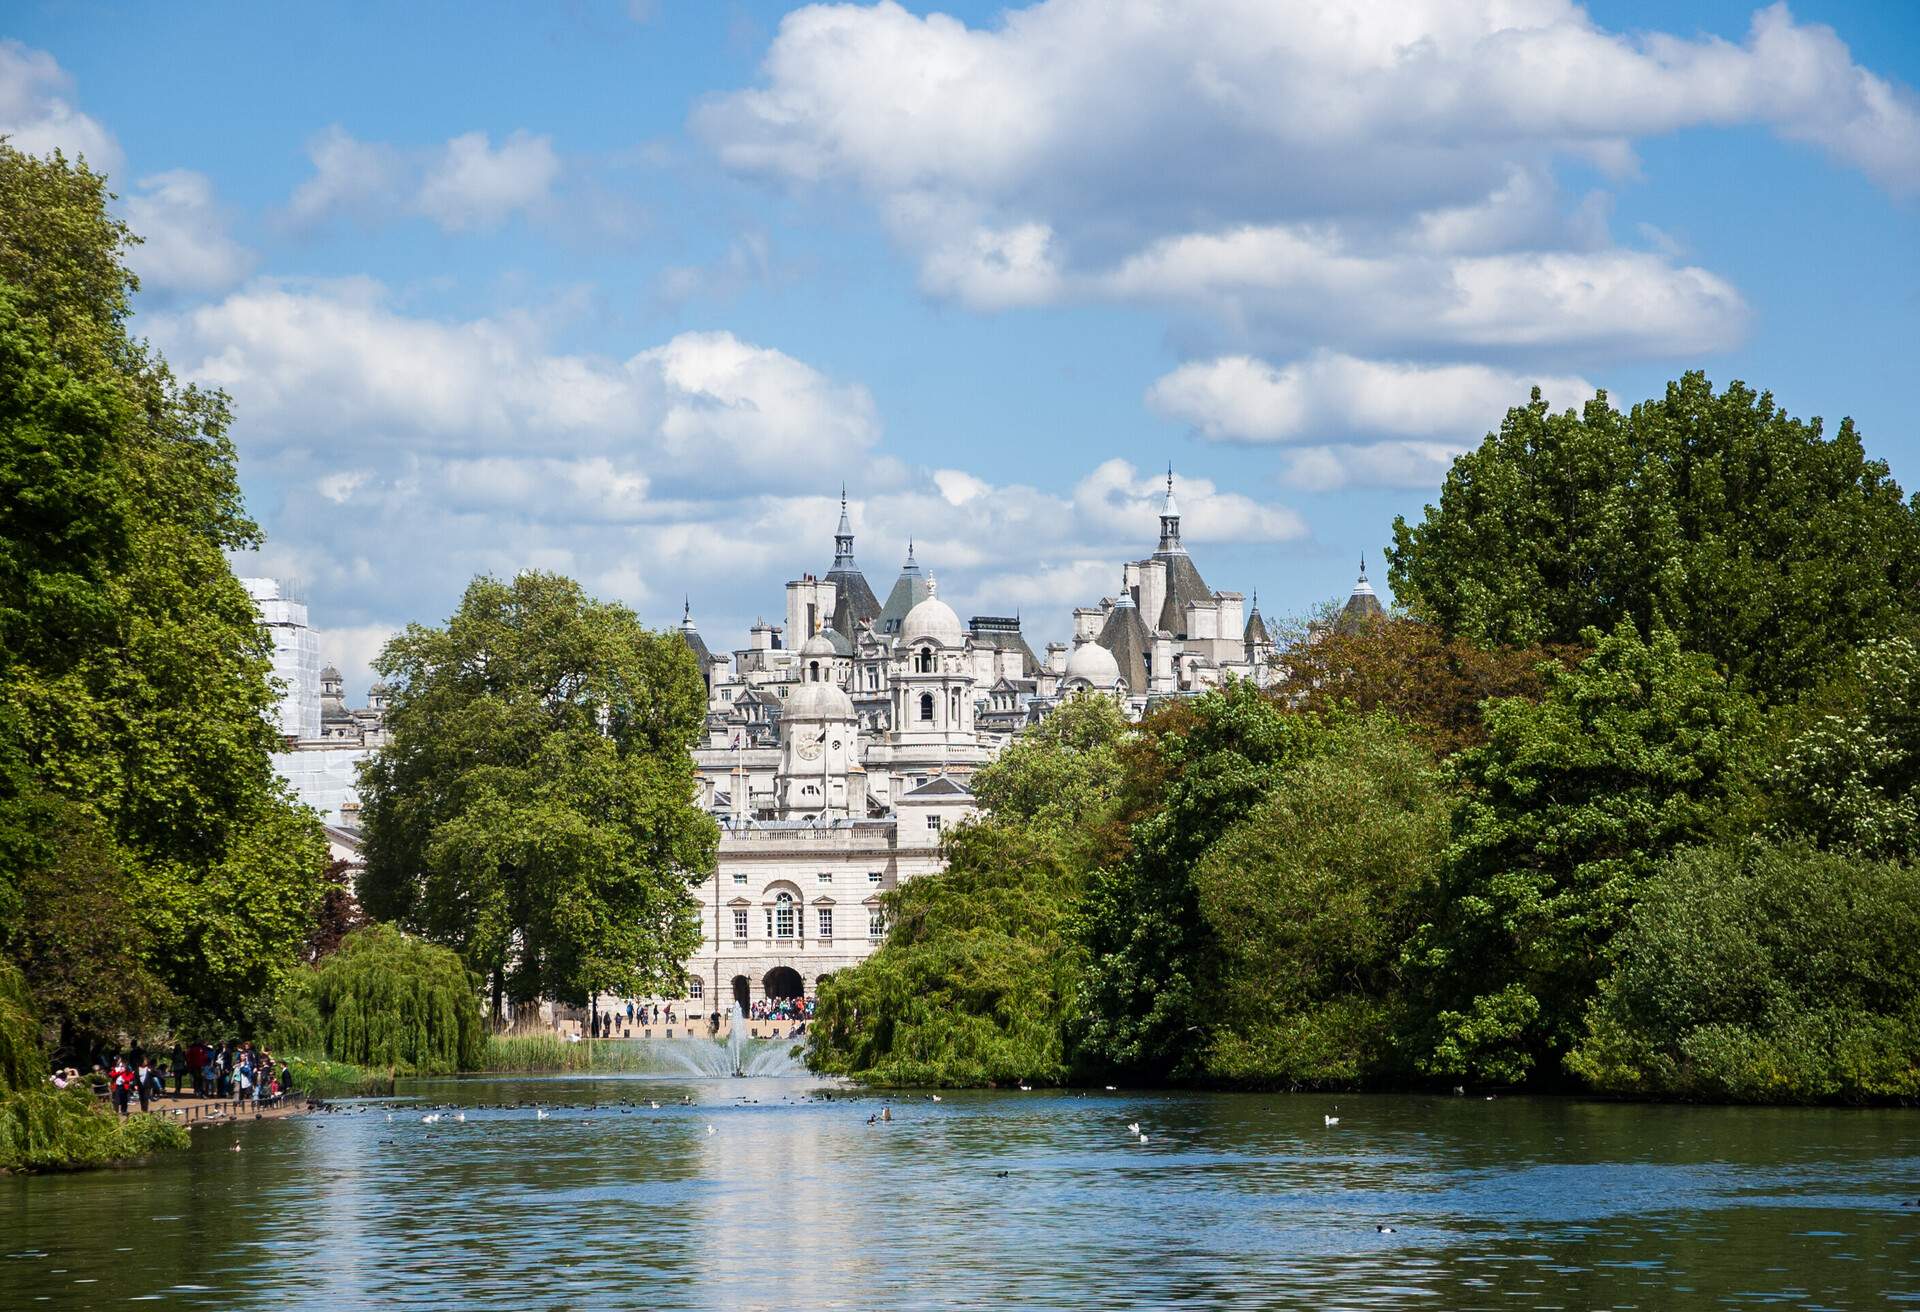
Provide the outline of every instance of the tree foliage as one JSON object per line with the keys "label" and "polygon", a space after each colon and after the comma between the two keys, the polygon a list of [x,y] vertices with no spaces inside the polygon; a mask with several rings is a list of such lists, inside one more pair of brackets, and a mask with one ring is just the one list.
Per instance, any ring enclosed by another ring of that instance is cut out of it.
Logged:
{"label": "tree foliage", "polygon": [[1596,1088],[1616,1093],[1745,1101],[1869,1100],[1920,1097],[1920,873],[1911,866],[1748,842],[1682,852],[1648,881],[1619,937],[1616,962],[1587,1015],[1586,1033],[1567,1064]]}
{"label": "tree foliage", "polygon": [[1320,751],[1287,770],[1258,805],[1211,846],[1194,871],[1202,924],[1219,958],[1216,990],[1203,1004],[1215,1019],[1204,1071],[1213,1079],[1282,1087],[1344,1087],[1403,1078],[1410,1073],[1399,1044],[1407,1004],[1401,970],[1402,950],[1416,922],[1419,899],[1446,841],[1451,797],[1433,758],[1388,716],[1377,714],[1336,721]]}
{"label": "tree foliage", "polygon": [[1078,967],[1067,921],[1094,855],[1110,838],[1108,823],[1120,774],[1117,746],[1129,730],[1110,699],[1084,693],[1063,704],[973,778],[974,791],[988,809],[946,839],[944,871],[910,881],[885,896],[888,939],[872,958],[823,982],[808,1058],[816,1069],[881,1083],[962,1086],[1065,1082],[1074,1069],[1067,1028],[1075,1010]]}
{"label": "tree foliage", "polygon": [[713,868],[718,829],[695,807],[691,751],[704,725],[705,689],[691,655],[676,636],[646,631],[625,607],[589,600],[570,579],[528,572],[510,582],[477,578],[444,629],[413,625],[387,645],[375,666],[393,687],[387,718],[390,741],[362,771],[366,866],[358,891],[369,913],[453,948],[491,980],[495,1000],[551,997],[581,1005],[596,992],[650,993],[678,983],[683,959],[699,940],[691,888]]}
{"label": "tree foliage", "polygon": [[[326,859],[318,825],[276,781],[268,758],[275,744],[267,643],[225,553],[260,541],[242,507],[225,397],[178,384],[163,361],[125,331],[136,281],[124,265],[131,234],[108,211],[104,178],[59,156],[33,158],[0,144],[0,849],[17,857],[64,839],[63,831],[34,828],[51,814],[46,796],[86,809],[110,837],[150,971],[184,1007],[204,1021],[241,1022],[258,1012],[295,963]],[[0,887],[0,929],[11,941],[20,931],[16,899]],[[74,860],[39,863],[38,870],[74,872]]]}
{"label": "tree foliage", "polygon": [[1455,818],[1453,839],[1441,865],[1430,920],[1418,930],[1410,950],[1430,993],[1432,1038],[1423,1066],[1434,1074],[1516,1083],[1538,1069],[1552,1076],[1578,1034],[1589,1000],[1612,959],[1613,937],[1649,874],[1673,850],[1709,836],[1724,805],[1751,714],[1706,656],[1682,651],[1674,634],[1663,631],[1644,642],[1625,620],[1613,635],[1585,634],[1594,652],[1574,669],[1550,676],[1544,701],[1495,701],[1486,708],[1488,742],[1459,756],[1457,771],[1467,790]]}
{"label": "tree foliage", "polygon": [[1788,697],[1815,685],[1837,656],[1896,627],[1920,606],[1920,506],[1906,500],[1884,462],[1868,459],[1850,419],[1829,439],[1818,421],[1797,421],[1737,381],[1717,394],[1702,373],[1689,373],[1654,399],[1621,414],[1600,394],[1578,411],[1551,414],[1536,388],[1530,404],[1510,410],[1499,431],[1453,463],[1439,500],[1416,526],[1396,519],[1390,578],[1395,597],[1449,634],[1493,644],[1572,643],[1589,626],[1611,633],[1624,619],[1646,634],[1659,622],[1675,630],[1684,647],[1709,654],[1742,685],[1764,700]]}
{"label": "tree foliage", "polygon": [[306,1053],[353,1065],[412,1074],[444,1074],[481,1069],[487,1033],[480,1005],[480,982],[453,951],[407,935],[389,925],[373,924],[347,934],[338,950],[302,976],[288,1016],[281,1020],[280,1036]]}
{"label": "tree foliage", "polygon": [[1518,697],[1538,701],[1544,687],[1543,667],[1568,664],[1582,653],[1577,648],[1487,647],[1442,633],[1436,626],[1408,618],[1386,617],[1360,625],[1320,625],[1279,654],[1276,694],[1298,710],[1310,713],[1346,708],[1389,713],[1435,755],[1445,756],[1485,741],[1480,708],[1488,699]]}

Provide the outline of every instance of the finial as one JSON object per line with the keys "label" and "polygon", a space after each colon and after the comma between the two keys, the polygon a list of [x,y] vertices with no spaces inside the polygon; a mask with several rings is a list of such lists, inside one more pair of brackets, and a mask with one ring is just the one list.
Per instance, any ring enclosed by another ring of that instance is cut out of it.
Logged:
{"label": "finial", "polygon": [[910,566],[914,564],[914,541],[910,536],[909,543],[909,549],[907,555],[907,564]]}
{"label": "finial", "polygon": [[690,594],[683,595],[683,623],[690,623]]}
{"label": "finial", "polygon": [[1167,474],[1167,489],[1170,494],[1173,488],[1173,464],[1169,460]]}
{"label": "finial", "polygon": [[841,504],[844,512],[847,504],[847,487],[843,479],[841,494]]}
{"label": "finial", "polygon": [[1367,573],[1364,551],[1360,560],[1360,577],[1365,580]]}

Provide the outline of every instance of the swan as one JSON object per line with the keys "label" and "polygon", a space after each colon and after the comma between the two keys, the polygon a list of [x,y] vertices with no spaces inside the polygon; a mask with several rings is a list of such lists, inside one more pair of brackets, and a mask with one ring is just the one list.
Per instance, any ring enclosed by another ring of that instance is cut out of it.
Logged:
{"label": "swan", "polygon": [[544,1120],[549,1118],[549,1113],[544,1109],[536,1109],[536,1120]]}
{"label": "swan", "polygon": [[1138,1141],[1142,1144],[1146,1144],[1149,1143],[1149,1136],[1142,1132],[1138,1137]]}
{"label": "swan", "polygon": [[1340,1122],[1340,1118],[1329,1114],[1323,1117],[1325,1126],[1330,1127],[1337,1126]]}
{"label": "swan", "polygon": [[1139,1122],[1133,1122],[1128,1124],[1127,1128],[1130,1133],[1138,1135],[1141,1128]]}

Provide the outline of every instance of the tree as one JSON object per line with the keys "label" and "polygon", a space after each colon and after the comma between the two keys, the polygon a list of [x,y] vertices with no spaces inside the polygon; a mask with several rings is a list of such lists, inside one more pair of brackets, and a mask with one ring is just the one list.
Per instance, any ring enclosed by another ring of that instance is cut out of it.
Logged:
{"label": "tree", "polygon": [[[227,553],[260,541],[241,501],[225,396],[179,385],[161,359],[125,331],[137,283],[123,261],[133,236],[108,213],[104,178],[57,155],[41,160],[0,144],[0,493],[0,847],[17,854],[58,835],[34,832],[42,794],[85,808],[110,834],[153,975],[202,1022],[245,1023],[295,965],[325,861],[319,826],[274,777],[268,649],[251,602],[228,566]],[[0,914],[15,922],[0,888]]]}
{"label": "tree", "polygon": [[1781,759],[1765,780],[1779,833],[1806,837],[1821,848],[1871,859],[1911,860],[1920,855],[1920,643],[1900,637],[1868,644],[1853,657],[1852,669],[1809,708],[1810,718],[1786,743]]}
{"label": "tree", "polygon": [[1416,526],[1396,518],[1390,559],[1393,592],[1418,617],[1475,642],[1524,646],[1574,642],[1588,626],[1610,633],[1625,619],[1645,634],[1662,622],[1690,649],[1709,653],[1739,684],[1765,701],[1788,698],[1815,685],[1834,661],[1854,646],[1892,631],[1920,607],[1920,503],[1908,503],[1883,461],[1869,460],[1850,419],[1829,439],[1819,420],[1797,421],[1736,381],[1717,395],[1703,374],[1691,373],[1624,415],[1601,392],[1580,411],[1551,415],[1536,388],[1530,404],[1510,410],[1499,431],[1453,463],[1440,497]]}
{"label": "tree", "polygon": [[372,924],[348,933],[337,951],[302,975],[291,1010],[301,1015],[299,1027],[282,1022],[282,1034],[310,1031],[318,1055],[340,1062],[410,1074],[447,1074],[481,1069],[487,1035],[480,1009],[478,983],[454,951],[408,936],[390,925]]}
{"label": "tree", "polygon": [[815,1069],[890,1084],[957,1086],[1066,1081],[1074,1070],[1068,1030],[1077,1002],[1078,963],[1069,931],[1070,914],[1095,856],[1112,838],[1109,821],[1120,773],[1117,748],[1130,729],[1110,699],[1086,692],[1063,703],[974,777],[973,789],[984,810],[944,840],[944,870],[909,881],[883,898],[889,926],[886,942],[870,959],[823,982],[807,1060]]}
{"label": "tree", "polygon": [[1538,701],[1544,687],[1543,665],[1565,665],[1580,654],[1576,649],[1486,647],[1442,633],[1436,626],[1407,618],[1387,617],[1357,626],[1320,625],[1280,652],[1275,692],[1286,704],[1309,714],[1347,707],[1360,712],[1384,711],[1406,726],[1415,738],[1441,757],[1485,741],[1480,706],[1490,698],[1515,696]]}
{"label": "tree", "polygon": [[1202,1004],[1215,1021],[1204,1069],[1213,1079],[1287,1087],[1347,1087],[1401,1077],[1408,1073],[1396,1045],[1406,1009],[1400,959],[1416,922],[1418,899],[1446,845],[1450,795],[1434,759],[1388,716],[1336,717],[1322,751],[1289,769],[1260,803],[1211,847],[1194,870],[1201,920],[1220,960],[1215,993]]}
{"label": "tree", "polygon": [[369,913],[453,948],[490,981],[497,1015],[503,996],[522,1002],[546,996],[581,1005],[597,992],[643,993],[678,984],[683,960],[699,940],[691,888],[713,868],[718,829],[695,805],[691,751],[704,727],[705,687],[688,650],[675,636],[647,631],[625,607],[589,600],[572,580],[528,572],[509,582],[476,578],[444,629],[413,625],[387,645],[375,666],[394,688],[387,717],[390,741],[362,770],[366,865],[358,892]]}
{"label": "tree", "polygon": [[1586,1015],[1586,1035],[1567,1060],[1572,1070],[1606,1092],[1751,1101],[1861,1100],[1920,1097],[1920,873],[1911,867],[1750,841],[1680,852],[1649,880],[1620,935],[1614,966]]}
{"label": "tree", "polygon": [[1260,804],[1291,765],[1318,749],[1325,730],[1317,718],[1290,714],[1250,682],[1235,679],[1220,689],[1160,711],[1142,723],[1139,739],[1125,746],[1116,818],[1126,825],[1125,844],[1097,868],[1076,913],[1075,935],[1086,956],[1078,1052],[1091,1067],[1155,1078],[1193,1078],[1202,1074],[1209,1031],[1218,1021],[1206,1005],[1218,965],[1200,913],[1193,869],[1216,839]]}
{"label": "tree", "polygon": [[1671,851],[1709,836],[1723,810],[1750,719],[1748,707],[1703,655],[1682,651],[1675,635],[1663,631],[1644,642],[1624,620],[1613,635],[1585,634],[1594,652],[1572,670],[1550,675],[1545,701],[1497,700],[1486,707],[1488,742],[1457,757],[1457,773],[1466,787],[1426,921],[1415,934],[1410,962],[1423,977],[1432,1019],[1423,1067],[1433,1074],[1515,1083],[1540,1070],[1550,1073],[1577,1039],[1587,1006],[1612,959],[1613,938],[1648,876]]}

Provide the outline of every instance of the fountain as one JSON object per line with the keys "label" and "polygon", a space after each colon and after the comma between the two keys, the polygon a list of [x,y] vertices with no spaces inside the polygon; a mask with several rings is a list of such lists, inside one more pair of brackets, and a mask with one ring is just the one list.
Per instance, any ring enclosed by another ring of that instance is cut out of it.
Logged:
{"label": "fountain", "polygon": [[726,1036],[722,1039],[684,1039],[647,1041],[666,1069],[695,1076],[767,1077],[805,1074],[805,1069],[797,1055],[802,1045],[801,1041],[785,1039],[755,1039],[748,1037],[746,1020],[737,1002],[730,1007]]}

